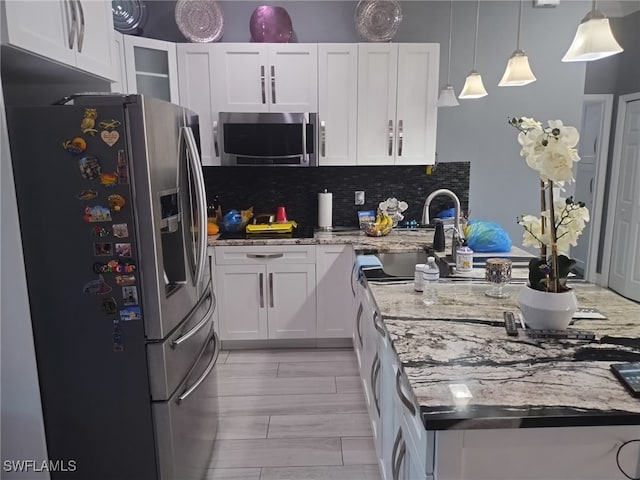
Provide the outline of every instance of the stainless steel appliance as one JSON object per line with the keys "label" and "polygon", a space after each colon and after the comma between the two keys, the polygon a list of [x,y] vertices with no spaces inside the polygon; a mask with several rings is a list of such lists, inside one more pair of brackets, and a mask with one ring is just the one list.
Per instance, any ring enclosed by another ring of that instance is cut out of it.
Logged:
{"label": "stainless steel appliance", "polygon": [[214,133],[214,146],[217,151],[219,146],[222,165],[241,166],[317,166],[316,136],[317,113],[262,113],[220,112],[219,117],[220,130]]}
{"label": "stainless steel appliance", "polygon": [[51,474],[52,479],[202,479],[208,468],[217,426],[215,386],[210,377],[219,353],[219,341],[212,325],[216,306],[207,254],[205,191],[196,138],[197,116],[182,107],[144,96],[79,95],[64,103],[51,106],[9,108],[8,123],[39,378],[49,459],[75,462],[76,470]]}

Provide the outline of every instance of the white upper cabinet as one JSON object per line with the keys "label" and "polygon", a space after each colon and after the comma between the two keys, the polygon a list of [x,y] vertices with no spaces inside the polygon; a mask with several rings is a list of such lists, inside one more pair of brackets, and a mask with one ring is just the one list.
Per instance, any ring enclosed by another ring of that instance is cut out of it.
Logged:
{"label": "white upper cabinet", "polygon": [[114,80],[111,84],[111,92],[116,93],[128,93],[126,73],[124,40],[124,36],[121,32],[113,31],[113,44],[115,59],[115,68],[116,68]]}
{"label": "white upper cabinet", "polygon": [[317,44],[258,44],[246,43],[236,44],[215,44],[214,101],[217,112],[315,112],[317,108]]}
{"label": "white upper cabinet", "polygon": [[178,81],[176,52],[176,44],[169,42],[124,34],[125,64],[128,93],[137,93],[147,95],[174,103],[179,105]]}
{"label": "white upper cabinet", "polygon": [[183,43],[177,45],[177,54],[179,93],[181,104],[197,113],[199,118],[201,149],[201,160],[203,165],[211,166],[220,165],[218,146],[214,143],[216,139],[218,114],[214,106],[213,94],[214,90],[213,79],[215,70],[214,63],[214,47],[209,44]]}
{"label": "white upper cabinet", "polygon": [[357,100],[358,76],[358,44],[318,44],[318,120],[319,130],[318,157],[320,166],[356,165]]}
{"label": "white upper cabinet", "polygon": [[358,83],[358,120],[357,165],[407,165],[435,163],[435,145],[436,133],[439,44],[359,44]]}
{"label": "white upper cabinet", "polygon": [[115,60],[112,45],[113,21],[110,1],[67,0],[23,1],[12,0],[3,2],[5,23],[7,27],[1,39],[4,43],[105,79],[114,80],[116,76]]}

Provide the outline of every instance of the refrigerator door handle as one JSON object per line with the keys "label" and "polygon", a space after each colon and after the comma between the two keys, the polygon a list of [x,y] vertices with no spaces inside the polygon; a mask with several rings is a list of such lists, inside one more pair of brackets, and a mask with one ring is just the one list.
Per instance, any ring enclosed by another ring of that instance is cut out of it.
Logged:
{"label": "refrigerator door handle", "polygon": [[209,322],[210,317],[214,311],[217,303],[215,296],[210,286],[208,293],[203,296],[184,322],[188,322],[189,320],[200,307],[206,299],[211,298],[211,301],[209,307],[202,320],[186,333],[171,342],[171,347],[175,348],[186,341],[193,336]]}
{"label": "refrigerator door handle", "polygon": [[198,210],[199,240],[196,261],[195,286],[201,285],[203,279],[207,254],[207,219],[206,196],[203,174],[197,147],[193,132],[190,127],[180,127],[183,131],[184,136],[189,153],[188,157],[191,164],[191,170],[195,176],[194,180]]}
{"label": "refrigerator door handle", "polygon": [[180,403],[188,398],[193,392],[197,390],[199,386],[203,383],[213,369],[216,363],[219,356],[220,348],[220,343],[219,338],[214,330],[213,337],[207,343],[211,341],[215,341],[214,353],[212,359],[205,369],[203,373],[194,383],[194,384],[185,391],[176,399],[176,403],[180,404]]}

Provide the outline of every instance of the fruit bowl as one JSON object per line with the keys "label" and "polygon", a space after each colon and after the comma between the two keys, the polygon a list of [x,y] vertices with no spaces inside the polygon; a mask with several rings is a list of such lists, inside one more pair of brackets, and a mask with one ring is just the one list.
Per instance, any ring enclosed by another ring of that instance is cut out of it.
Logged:
{"label": "fruit bowl", "polygon": [[362,225],[364,231],[367,236],[375,237],[379,237],[388,235],[392,230],[392,223],[387,224],[383,224],[371,222],[367,222]]}

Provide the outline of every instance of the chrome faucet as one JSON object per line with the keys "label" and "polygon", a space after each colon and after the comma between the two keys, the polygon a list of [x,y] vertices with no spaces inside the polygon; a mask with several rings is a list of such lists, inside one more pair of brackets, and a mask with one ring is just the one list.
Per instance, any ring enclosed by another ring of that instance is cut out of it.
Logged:
{"label": "chrome faucet", "polygon": [[461,245],[464,238],[460,223],[461,211],[461,207],[459,199],[452,190],[444,189],[439,189],[429,194],[424,203],[422,218],[422,224],[430,224],[429,211],[430,204],[434,198],[440,195],[444,195],[447,196],[453,200],[455,213],[454,220],[454,225],[452,239],[452,251],[451,255],[454,262],[456,259],[456,249]]}

